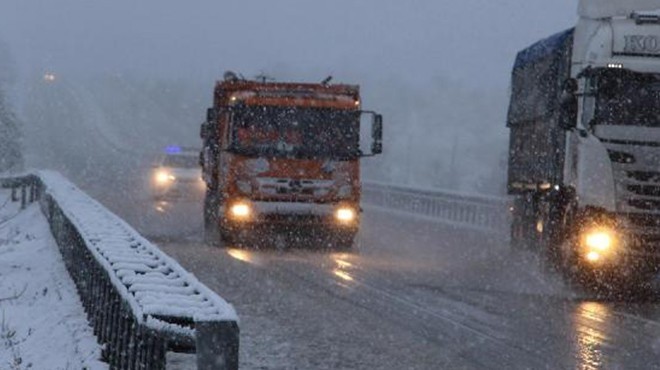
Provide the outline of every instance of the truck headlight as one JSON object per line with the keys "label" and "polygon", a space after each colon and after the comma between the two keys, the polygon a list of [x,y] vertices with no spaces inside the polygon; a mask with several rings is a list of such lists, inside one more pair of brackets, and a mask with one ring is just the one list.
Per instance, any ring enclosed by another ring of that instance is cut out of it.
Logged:
{"label": "truck headlight", "polygon": [[355,209],[348,207],[340,207],[342,208],[338,208],[335,212],[335,216],[336,220],[342,223],[350,223],[354,222],[357,216]]}
{"label": "truck headlight", "polygon": [[252,214],[252,210],[250,206],[247,202],[238,202],[231,205],[229,210],[229,214],[232,219],[239,220],[246,220],[250,218]]}
{"label": "truck headlight", "polygon": [[584,250],[584,257],[590,262],[595,263],[613,254],[618,243],[615,232],[612,230],[604,228],[590,229],[583,233],[582,243]]}
{"label": "truck headlight", "polygon": [[613,241],[611,234],[606,231],[599,231],[601,230],[588,233],[585,237],[585,244],[588,248],[600,251],[605,251],[609,250],[612,245]]}

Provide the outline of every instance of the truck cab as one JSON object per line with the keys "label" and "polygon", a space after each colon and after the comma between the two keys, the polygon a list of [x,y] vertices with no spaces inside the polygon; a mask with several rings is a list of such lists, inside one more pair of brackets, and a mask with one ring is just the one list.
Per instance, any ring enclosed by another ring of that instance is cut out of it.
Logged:
{"label": "truck cab", "polygon": [[508,125],[511,130],[509,165],[509,193],[515,196],[512,238],[514,244],[529,244],[546,252],[568,271],[577,271],[584,277],[602,282],[648,282],[660,268],[660,0],[581,0],[579,7],[579,20],[576,26],[537,43],[519,53],[514,67]]}
{"label": "truck cab", "polygon": [[[216,85],[213,106],[208,110],[206,123],[202,124],[201,134],[204,144],[200,158],[207,190],[205,202],[205,227],[207,241],[214,242],[220,238],[230,243],[259,242],[276,232],[344,247],[352,245],[360,220],[360,158],[378,154],[382,151],[382,117],[376,113],[362,111],[358,86],[302,83],[283,83],[243,80],[230,73]],[[371,146],[365,149],[362,144],[365,136],[370,136]]]}

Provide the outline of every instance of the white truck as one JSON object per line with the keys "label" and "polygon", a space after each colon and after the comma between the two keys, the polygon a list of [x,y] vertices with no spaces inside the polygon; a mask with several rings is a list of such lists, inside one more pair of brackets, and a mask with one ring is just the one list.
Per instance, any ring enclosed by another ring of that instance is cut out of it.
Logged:
{"label": "white truck", "polygon": [[570,278],[590,287],[607,288],[645,284],[655,277],[660,267],[660,0],[580,0],[579,19],[575,27],[538,42],[518,54],[512,73],[512,88],[507,124],[510,129],[508,190],[514,197],[511,237],[513,246],[535,248]]}

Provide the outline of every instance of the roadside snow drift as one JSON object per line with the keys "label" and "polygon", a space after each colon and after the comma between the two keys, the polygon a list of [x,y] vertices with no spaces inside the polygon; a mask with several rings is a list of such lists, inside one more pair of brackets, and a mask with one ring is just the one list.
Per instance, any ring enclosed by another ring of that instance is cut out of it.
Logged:
{"label": "roadside snow drift", "polygon": [[74,285],[66,270],[57,246],[50,234],[49,228],[36,203],[21,211],[20,204],[9,202],[10,192],[2,190],[0,194],[0,369],[46,369],[50,370],[69,369],[107,369],[107,365],[100,361],[100,348],[87,321]]}

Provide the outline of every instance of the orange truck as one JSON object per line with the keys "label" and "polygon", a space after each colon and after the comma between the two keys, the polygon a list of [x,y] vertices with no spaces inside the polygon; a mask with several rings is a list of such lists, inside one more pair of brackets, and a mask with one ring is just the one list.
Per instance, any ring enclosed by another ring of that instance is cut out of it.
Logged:
{"label": "orange truck", "polygon": [[228,71],[215,88],[212,107],[207,110],[207,120],[201,126],[202,150],[200,154],[200,162],[206,187],[204,210],[205,240],[214,245],[221,240],[226,244],[258,243],[275,235],[289,236],[311,243],[343,249],[351,247],[360,224],[360,158],[380,154],[382,150],[382,116],[374,112],[362,110],[358,85],[329,84],[330,77],[321,83],[287,83],[245,80]]}

